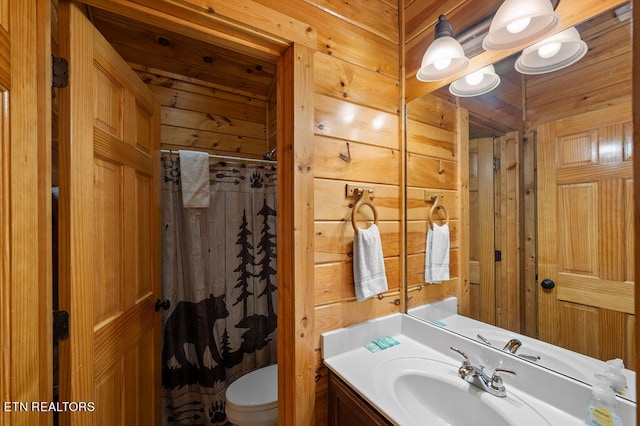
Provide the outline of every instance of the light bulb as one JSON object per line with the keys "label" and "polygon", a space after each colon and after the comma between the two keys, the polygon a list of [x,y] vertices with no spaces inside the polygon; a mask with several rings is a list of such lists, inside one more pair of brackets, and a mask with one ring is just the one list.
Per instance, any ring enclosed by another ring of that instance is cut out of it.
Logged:
{"label": "light bulb", "polygon": [[451,58],[447,57],[443,57],[445,58],[440,58],[434,61],[433,66],[438,70],[443,70],[447,68],[451,63]]}
{"label": "light bulb", "polygon": [[538,50],[538,52],[539,56],[546,59],[552,57],[557,54],[560,50],[561,46],[561,42],[554,42],[543,45]]}
{"label": "light bulb", "polygon": [[484,78],[484,74],[482,70],[478,70],[478,71],[472,73],[466,76],[465,75],[465,80],[469,85],[474,86],[478,85],[482,80]]}
{"label": "light bulb", "polygon": [[519,19],[507,25],[506,26],[507,31],[508,31],[513,34],[516,34],[521,32],[530,24],[531,18],[527,17],[525,18]]}

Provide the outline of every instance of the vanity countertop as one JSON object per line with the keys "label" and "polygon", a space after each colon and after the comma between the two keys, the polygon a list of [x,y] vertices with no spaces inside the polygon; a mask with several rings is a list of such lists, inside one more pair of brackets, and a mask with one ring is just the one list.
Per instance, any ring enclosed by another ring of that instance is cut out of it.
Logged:
{"label": "vanity countertop", "polygon": [[[499,351],[404,314],[395,314],[322,334],[322,354],[325,365],[335,374],[347,383],[382,414],[395,424],[405,424],[406,408],[399,406],[396,399],[388,397],[388,389],[381,389],[379,378],[385,367],[396,360],[401,364],[410,359],[424,359],[438,362],[446,368],[449,376],[455,375],[458,367],[462,364],[462,358],[449,349],[453,346],[467,353],[474,365],[484,365],[489,373],[497,367],[517,372],[517,378],[503,376],[508,398],[524,401],[547,421],[530,421],[531,426],[541,424],[560,425],[581,425],[591,394],[591,388],[587,385],[527,362],[505,354]],[[635,424],[635,404],[621,399],[618,403],[618,410],[625,424]],[[373,353],[363,346],[384,336],[390,336],[400,344]],[[483,401],[493,403],[500,398],[484,393]],[[519,422],[518,426],[526,424]]]}

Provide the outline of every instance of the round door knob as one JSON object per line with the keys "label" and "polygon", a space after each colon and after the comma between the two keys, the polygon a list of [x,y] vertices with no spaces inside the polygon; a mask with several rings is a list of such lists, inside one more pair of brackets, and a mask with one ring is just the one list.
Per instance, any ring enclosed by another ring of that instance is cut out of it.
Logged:
{"label": "round door knob", "polygon": [[545,279],[541,282],[541,286],[545,289],[549,289],[548,290],[555,288],[555,284],[553,280],[549,279]]}
{"label": "round door knob", "polygon": [[161,310],[159,309],[168,310],[170,307],[170,301],[167,299],[165,299],[161,301],[160,299],[156,299],[155,304],[155,311],[157,312]]}

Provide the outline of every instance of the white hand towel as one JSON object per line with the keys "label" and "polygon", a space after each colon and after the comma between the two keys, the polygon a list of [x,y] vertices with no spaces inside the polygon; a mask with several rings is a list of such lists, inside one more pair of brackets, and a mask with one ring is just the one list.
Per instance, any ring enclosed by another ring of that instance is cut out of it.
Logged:
{"label": "white hand towel", "polygon": [[427,230],[425,261],[425,282],[439,285],[442,281],[450,279],[449,262],[450,264],[450,235],[449,228],[447,224],[440,226],[434,223],[433,228]]}
{"label": "white hand towel", "polygon": [[388,290],[380,234],[377,225],[373,224],[368,229],[360,229],[355,233],[353,245],[353,266],[355,289],[357,301],[361,301]]}
{"label": "white hand towel", "polygon": [[203,152],[179,150],[181,183],[183,204],[185,208],[207,208],[210,206],[209,175],[209,153]]}

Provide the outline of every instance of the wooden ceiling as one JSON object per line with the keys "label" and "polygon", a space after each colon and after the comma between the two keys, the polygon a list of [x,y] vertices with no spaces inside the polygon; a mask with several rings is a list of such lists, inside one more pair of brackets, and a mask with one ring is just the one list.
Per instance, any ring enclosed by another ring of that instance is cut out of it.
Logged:
{"label": "wooden ceiling", "polygon": [[276,62],[253,57],[167,30],[145,24],[96,8],[90,8],[89,16],[96,27],[123,58],[137,69],[158,70],[210,83],[223,90],[259,99],[266,100],[273,85],[276,74]]}

